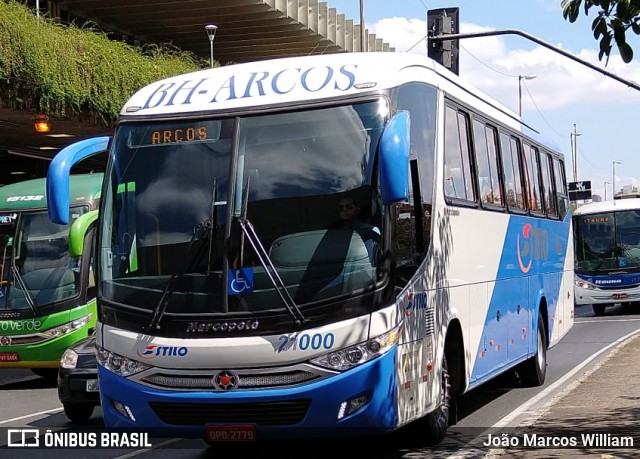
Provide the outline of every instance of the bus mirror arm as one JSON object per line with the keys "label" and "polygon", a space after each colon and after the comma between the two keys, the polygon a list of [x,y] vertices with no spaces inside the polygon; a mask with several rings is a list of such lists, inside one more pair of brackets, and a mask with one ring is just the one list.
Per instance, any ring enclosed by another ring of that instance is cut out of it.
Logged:
{"label": "bus mirror arm", "polygon": [[82,215],[73,222],[69,231],[68,242],[69,240],[69,253],[71,257],[77,257],[82,255],[84,250],[84,239],[91,226],[98,220],[98,210],[93,210]]}
{"label": "bus mirror arm", "polygon": [[69,221],[69,179],[71,167],[78,162],[88,157],[107,150],[111,137],[106,136],[87,139],[69,145],[63,149],[53,158],[47,172],[46,191],[49,219],[53,222],[59,224],[67,224]]}
{"label": "bus mirror arm", "polygon": [[388,205],[409,199],[409,176],[410,138],[410,119],[408,111],[399,111],[389,120],[381,136],[379,152],[379,159],[381,194],[383,204]]}

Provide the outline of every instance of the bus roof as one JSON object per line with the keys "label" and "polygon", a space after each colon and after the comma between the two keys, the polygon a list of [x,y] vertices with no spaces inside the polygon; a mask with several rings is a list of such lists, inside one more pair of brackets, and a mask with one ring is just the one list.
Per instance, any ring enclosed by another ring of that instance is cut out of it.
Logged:
{"label": "bus roof", "polygon": [[574,216],[598,213],[611,212],[627,210],[640,210],[640,198],[632,198],[628,199],[623,199],[610,201],[592,202],[594,203],[585,204],[577,208],[573,213]]}
{"label": "bus roof", "polygon": [[[7,185],[0,188],[0,211],[23,210],[34,208],[45,208],[47,204],[46,197],[46,178],[38,178]],[[94,173],[92,174],[79,174],[70,176],[70,205],[84,203],[93,203],[100,195],[103,177],[103,173]]]}
{"label": "bus roof", "polygon": [[532,129],[520,123],[518,115],[461,78],[425,56],[413,53],[388,52],[368,53],[344,53],[282,58],[231,65],[193,72],[157,81],[141,89],[128,100],[121,111],[121,117],[130,120],[135,117],[198,114],[213,114],[231,110],[256,109],[287,104],[294,104],[368,94],[398,86],[411,81],[423,81],[443,89],[460,100],[474,106],[481,105],[484,112],[499,119],[514,128],[557,151],[557,145],[542,137]]}

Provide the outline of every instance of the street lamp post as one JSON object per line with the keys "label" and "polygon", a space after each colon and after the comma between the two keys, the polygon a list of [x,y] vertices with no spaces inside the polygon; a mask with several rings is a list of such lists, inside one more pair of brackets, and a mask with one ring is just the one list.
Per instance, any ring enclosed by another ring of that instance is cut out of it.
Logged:
{"label": "street lamp post", "polygon": [[364,6],[364,0],[360,0],[359,4],[360,8],[360,38],[361,44],[360,48],[361,53],[366,51],[365,40],[366,39],[365,34],[365,29]]}
{"label": "street lamp post", "polygon": [[532,74],[530,75],[518,75],[519,97],[519,115],[521,118],[522,114],[522,81],[523,79],[527,80],[531,80],[535,78],[536,78],[537,75]]}
{"label": "street lamp post", "polygon": [[615,199],[615,190],[616,184],[615,186],[616,181],[615,166],[617,164],[622,164],[622,161],[617,160],[613,160],[615,161],[612,161],[613,168],[612,183],[612,199],[616,200]]}
{"label": "street lamp post", "polygon": [[216,32],[218,27],[216,25],[210,24],[205,26],[205,29],[209,39],[210,45],[210,67],[212,68],[214,67],[213,62],[214,62],[213,55],[213,44]]}
{"label": "street lamp post", "polygon": [[604,201],[608,200],[607,199],[607,185],[612,183],[608,181],[604,181]]}
{"label": "street lamp post", "polygon": [[571,140],[572,163],[573,167],[573,181],[575,182],[578,180],[577,175],[578,177],[577,168],[577,137],[583,134],[577,132],[576,124],[574,122],[574,132],[570,134]]}

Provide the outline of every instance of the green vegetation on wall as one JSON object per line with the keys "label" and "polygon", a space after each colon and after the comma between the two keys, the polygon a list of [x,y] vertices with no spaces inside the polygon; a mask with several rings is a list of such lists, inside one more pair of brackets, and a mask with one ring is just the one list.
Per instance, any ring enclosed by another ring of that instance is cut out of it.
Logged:
{"label": "green vegetation on wall", "polygon": [[201,69],[209,66],[192,54],[165,46],[135,47],[125,43],[111,40],[95,27],[66,26],[44,16],[36,17],[33,11],[15,0],[0,0],[0,105],[18,109],[45,113],[60,118],[88,121],[109,126],[113,125],[124,103],[135,91],[152,82],[159,79]]}

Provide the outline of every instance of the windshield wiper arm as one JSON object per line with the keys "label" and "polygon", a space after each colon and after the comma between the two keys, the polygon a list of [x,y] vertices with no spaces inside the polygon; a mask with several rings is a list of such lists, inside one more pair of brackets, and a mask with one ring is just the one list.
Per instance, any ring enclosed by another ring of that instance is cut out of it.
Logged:
{"label": "windshield wiper arm", "polygon": [[[176,266],[163,291],[160,300],[154,309],[152,317],[147,329],[150,330],[156,330],[160,329],[159,323],[166,309],[170,303],[176,284],[184,275],[192,263],[197,260],[206,244],[208,238],[211,237],[213,222],[209,220],[205,220],[197,225],[191,238],[183,259],[183,263]],[[199,242],[200,243],[194,251],[194,243]],[[205,235],[201,240],[199,235]]]}
{"label": "windshield wiper arm", "polygon": [[291,296],[268,254],[261,242],[251,222],[245,217],[239,217],[238,221],[242,230],[255,252],[268,277],[276,290],[286,308],[293,318],[296,325],[301,326],[306,320],[301,311]]}
{"label": "windshield wiper arm", "polygon": [[34,317],[37,316],[37,308],[34,300],[30,293],[28,288],[25,282],[16,265],[12,265],[10,269],[13,274],[15,282],[18,284],[19,289],[21,289],[28,305],[32,311],[34,315]]}

